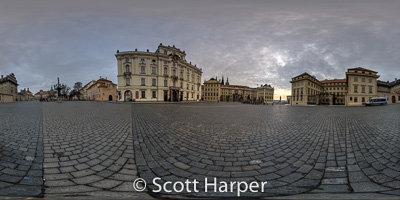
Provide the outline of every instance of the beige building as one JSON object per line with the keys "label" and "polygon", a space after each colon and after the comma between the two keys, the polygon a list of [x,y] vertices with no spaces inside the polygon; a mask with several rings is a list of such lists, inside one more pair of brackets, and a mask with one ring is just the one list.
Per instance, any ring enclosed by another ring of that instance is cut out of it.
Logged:
{"label": "beige building", "polygon": [[[359,67],[357,68],[352,68],[347,70],[345,79],[336,79],[319,81],[316,77],[306,73],[293,77],[290,83],[292,84],[291,95],[288,99],[290,104],[300,104],[304,105],[309,104],[344,105],[362,105],[367,101],[373,97],[383,96],[385,94],[395,100],[399,98],[398,96],[400,92],[396,94],[396,81],[384,86],[386,84],[381,84],[381,93],[378,88],[379,85],[377,80],[379,76],[377,72]],[[392,103],[389,100],[388,103]]]}
{"label": "beige building", "polygon": [[268,104],[272,104],[274,99],[274,88],[269,85],[265,84],[257,88],[257,102],[259,103]]}
{"label": "beige building", "polygon": [[350,69],[346,72],[346,76],[348,88],[348,93],[346,99],[347,105],[361,105],[373,97],[378,97],[377,90],[377,80],[380,76],[374,71],[359,67]]}
{"label": "beige building", "polygon": [[80,92],[81,98],[85,100],[89,100],[89,95],[87,93],[87,89],[92,86],[92,85],[96,83],[96,82],[97,81],[93,80],[91,81],[84,86],[82,88],[79,92]]}
{"label": "beige building", "polygon": [[118,77],[118,83],[119,101],[197,101],[201,99],[201,86],[202,69],[201,69],[187,61],[185,51],[182,51],[174,46],[165,46],[160,44],[155,52],[149,52],[149,49],[145,52],[135,50],[135,51],[117,52],[115,55],[117,59]]}
{"label": "beige building", "polygon": [[111,81],[107,79],[101,78],[100,79],[95,82],[97,83],[92,84],[87,90],[87,95],[89,96],[89,100],[100,101],[111,101],[116,100],[117,89],[117,85],[115,84]]}
{"label": "beige building", "polygon": [[270,85],[266,85],[256,88],[251,88],[247,86],[239,85],[229,85],[229,78],[225,84],[222,77],[222,81],[217,80],[217,78],[212,78],[209,80],[204,82],[204,101],[212,101],[235,102],[240,102],[263,103],[273,103],[273,97],[274,89]]}
{"label": "beige building", "polygon": [[206,101],[220,101],[221,91],[221,82],[216,79],[212,78],[209,80],[204,82],[204,96],[203,100]]}
{"label": "beige building", "polygon": [[6,103],[18,101],[18,84],[15,76],[12,72],[9,76],[8,74],[5,78],[2,74],[1,76],[0,83],[0,102],[2,103]]}

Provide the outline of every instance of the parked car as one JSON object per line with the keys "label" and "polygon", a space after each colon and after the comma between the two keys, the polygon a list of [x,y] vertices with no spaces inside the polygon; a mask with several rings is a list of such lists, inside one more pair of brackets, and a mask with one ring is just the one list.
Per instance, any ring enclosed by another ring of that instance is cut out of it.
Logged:
{"label": "parked car", "polygon": [[386,105],[387,103],[387,101],[385,97],[373,97],[375,98],[371,98],[369,102],[368,100],[365,104],[367,106],[382,105]]}

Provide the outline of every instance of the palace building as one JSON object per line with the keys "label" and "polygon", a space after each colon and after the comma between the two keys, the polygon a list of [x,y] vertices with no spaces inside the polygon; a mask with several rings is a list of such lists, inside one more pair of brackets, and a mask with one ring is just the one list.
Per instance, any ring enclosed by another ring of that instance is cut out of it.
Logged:
{"label": "palace building", "polygon": [[182,51],[174,46],[165,46],[160,44],[155,52],[144,51],[128,51],[122,52],[118,51],[115,55],[117,59],[118,77],[118,83],[119,101],[197,101],[201,99],[201,86],[202,70],[186,60],[186,52]]}
{"label": "palace building", "polygon": [[17,80],[14,74],[12,72],[9,76],[8,74],[5,78],[2,74],[1,76],[0,83],[0,103],[6,103],[18,101],[18,85]]}
{"label": "palace building", "polygon": [[241,102],[264,103],[273,103],[274,90],[271,86],[266,84],[261,86],[257,88],[252,88],[247,86],[239,85],[229,85],[229,78],[227,78],[226,84],[223,77],[222,80],[217,80],[217,78],[212,78],[209,80],[204,82],[204,101],[210,101],[233,102]]}
{"label": "palace building", "polygon": [[117,85],[115,84],[111,81],[106,78],[101,78],[101,77],[95,82],[90,82],[91,85],[87,88],[86,93],[88,100],[101,101],[111,101],[116,100],[117,89]]}
{"label": "palace building", "polygon": [[288,99],[290,104],[304,104],[302,105],[311,104],[342,105],[362,105],[367,101],[373,97],[386,96],[388,100],[388,103],[398,103],[400,99],[399,94],[400,83],[396,80],[395,82],[382,82],[377,80],[379,77],[378,72],[360,67],[352,68],[347,70],[345,79],[324,80],[320,81],[316,77],[311,75],[306,72],[297,76],[292,78],[290,82],[292,84],[291,95]]}

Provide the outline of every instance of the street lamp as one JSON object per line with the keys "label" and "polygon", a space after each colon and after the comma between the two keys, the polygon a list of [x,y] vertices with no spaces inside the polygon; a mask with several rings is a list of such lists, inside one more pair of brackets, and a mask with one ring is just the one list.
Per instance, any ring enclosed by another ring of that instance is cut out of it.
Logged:
{"label": "street lamp", "polygon": [[62,86],[59,81],[59,77],[57,78],[58,80],[58,82],[55,86],[54,84],[54,88],[58,91],[58,100],[60,100]]}

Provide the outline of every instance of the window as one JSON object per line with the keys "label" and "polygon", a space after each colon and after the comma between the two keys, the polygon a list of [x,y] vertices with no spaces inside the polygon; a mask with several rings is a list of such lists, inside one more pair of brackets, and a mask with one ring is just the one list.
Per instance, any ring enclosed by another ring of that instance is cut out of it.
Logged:
{"label": "window", "polygon": [[181,71],[180,73],[180,77],[183,81],[183,71]]}
{"label": "window", "polygon": [[365,82],[365,78],[362,78],[362,82]]}
{"label": "window", "polygon": [[372,83],[372,79],[369,79],[369,83]]}
{"label": "window", "polygon": [[177,86],[176,85],[176,81],[173,81],[173,87]]}
{"label": "window", "polygon": [[152,86],[156,86],[156,79],[152,79]]}
{"label": "window", "polygon": [[167,76],[167,67],[165,67],[164,70],[164,76]]}
{"label": "window", "polygon": [[193,90],[193,86],[192,84],[191,90]]}
{"label": "window", "polygon": [[362,93],[365,93],[365,86],[362,86]]}
{"label": "window", "polygon": [[152,74],[156,74],[156,67],[152,67]]}
{"label": "window", "polygon": [[370,86],[369,87],[369,93],[372,93],[372,88],[374,87]]}
{"label": "window", "polygon": [[173,76],[176,76],[176,71],[177,70],[173,69]]}
{"label": "window", "polygon": [[164,51],[164,55],[167,55],[167,51]]}
{"label": "window", "polygon": [[181,81],[180,86],[182,89],[183,87],[183,83]]}
{"label": "window", "polygon": [[141,85],[144,86],[145,84],[145,78],[141,78]]}
{"label": "window", "polygon": [[126,86],[130,86],[130,79],[128,77],[126,80]]}
{"label": "window", "polygon": [[362,101],[364,104],[365,100],[365,97],[362,97]]}
{"label": "window", "polygon": [[130,72],[129,67],[129,65],[126,65],[126,72]]}
{"label": "window", "polygon": [[141,66],[141,73],[144,74],[145,72],[145,66]]}
{"label": "window", "polygon": [[145,62],[145,59],[143,58],[141,58],[141,62]]}
{"label": "window", "polygon": [[156,59],[155,61],[153,58],[152,63],[156,63]]}
{"label": "window", "polygon": [[350,101],[353,101],[353,99],[354,98],[350,97]]}
{"label": "window", "polygon": [[358,78],[354,78],[354,82],[358,82]]}
{"label": "window", "polygon": [[145,91],[141,91],[141,98],[146,98],[145,95]]}
{"label": "window", "polygon": [[354,87],[354,92],[357,93],[358,93],[358,86],[356,84]]}
{"label": "window", "polygon": [[152,91],[152,98],[156,98],[156,91]]}
{"label": "window", "polygon": [[168,80],[164,80],[164,87],[167,87],[168,86],[167,81]]}
{"label": "window", "polygon": [[358,102],[358,97],[354,97],[354,102]]}

